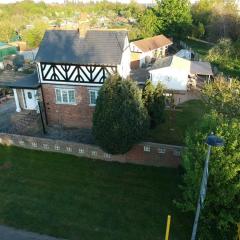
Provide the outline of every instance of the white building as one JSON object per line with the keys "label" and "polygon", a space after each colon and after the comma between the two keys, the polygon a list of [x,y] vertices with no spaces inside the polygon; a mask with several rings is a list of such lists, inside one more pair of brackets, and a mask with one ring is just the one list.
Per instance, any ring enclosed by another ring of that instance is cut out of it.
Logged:
{"label": "white building", "polygon": [[130,43],[130,46],[132,57],[131,67],[134,69],[137,68],[142,67],[149,63],[154,59],[156,59],[160,57],[164,57],[169,46],[173,44],[173,42],[168,38],[163,35],[160,35],[140,40],[136,41]]}
{"label": "white building", "polygon": [[209,62],[191,61],[174,55],[157,60],[149,71],[151,80],[154,85],[157,85],[159,81],[165,88],[166,88],[167,92],[174,93],[174,97],[177,104],[188,100],[196,98],[196,94],[193,93],[192,89],[196,89],[196,87],[201,78],[204,82],[204,79],[209,79],[213,74],[211,66]]}

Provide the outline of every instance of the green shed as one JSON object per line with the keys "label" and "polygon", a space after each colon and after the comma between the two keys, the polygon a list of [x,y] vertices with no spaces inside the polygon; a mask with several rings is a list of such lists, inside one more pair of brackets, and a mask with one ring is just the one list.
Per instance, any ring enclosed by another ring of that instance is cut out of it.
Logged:
{"label": "green shed", "polygon": [[0,42],[0,62],[3,61],[4,57],[9,55],[16,54],[17,52],[17,47],[9,45],[5,43]]}

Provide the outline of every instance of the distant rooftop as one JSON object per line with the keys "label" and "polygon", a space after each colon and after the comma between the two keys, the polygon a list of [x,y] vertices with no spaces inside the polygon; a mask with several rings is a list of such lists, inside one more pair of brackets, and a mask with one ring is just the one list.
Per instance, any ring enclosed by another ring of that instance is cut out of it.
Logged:
{"label": "distant rooftop", "polygon": [[166,46],[171,45],[173,43],[170,39],[163,35],[157,35],[159,36],[150,37],[152,38],[147,38],[140,40],[132,42],[132,43],[138,47],[141,51],[146,52],[156,49]]}

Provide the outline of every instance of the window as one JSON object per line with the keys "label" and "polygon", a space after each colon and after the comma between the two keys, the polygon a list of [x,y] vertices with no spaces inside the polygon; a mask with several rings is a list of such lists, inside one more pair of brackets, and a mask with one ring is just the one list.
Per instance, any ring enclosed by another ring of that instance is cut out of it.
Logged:
{"label": "window", "polygon": [[78,152],[80,153],[84,153],[84,149],[83,148],[79,148]]}
{"label": "window", "polygon": [[45,149],[49,149],[49,145],[47,144],[43,144],[43,148]]}
{"label": "window", "polygon": [[159,148],[158,151],[158,153],[163,154],[167,151],[166,150],[165,148]]}
{"label": "window", "polygon": [[20,140],[19,143],[20,145],[24,145],[26,143],[24,141]]}
{"label": "window", "polygon": [[150,152],[150,146],[144,146],[144,152]]}
{"label": "window", "polygon": [[79,153],[82,154],[84,153],[84,149],[79,149]]}
{"label": "window", "polygon": [[29,99],[32,99],[32,93],[30,92],[27,93]]}
{"label": "window", "polygon": [[56,90],[55,88],[56,99],[56,103],[59,104],[76,104],[75,94],[75,90],[73,89],[65,89],[57,88]]}
{"label": "window", "polygon": [[107,158],[111,158],[111,154],[105,153],[104,152],[104,157]]}
{"label": "window", "polygon": [[60,150],[60,146],[56,145],[55,146],[55,150]]}
{"label": "window", "polygon": [[91,106],[95,106],[96,105],[96,101],[98,96],[98,89],[91,89],[90,91],[89,89],[90,100],[90,104]]}
{"label": "window", "polygon": [[91,152],[92,156],[97,156],[97,152],[95,151],[93,151]]}
{"label": "window", "polygon": [[66,149],[68,152],[72,152],[72,148],[70,147],[66,147]]}
{"label": "window", "polygon": [[174,150],[174,154],[173,152],[174,156],[180,156],[181,155],[181,151],[179,150]]}

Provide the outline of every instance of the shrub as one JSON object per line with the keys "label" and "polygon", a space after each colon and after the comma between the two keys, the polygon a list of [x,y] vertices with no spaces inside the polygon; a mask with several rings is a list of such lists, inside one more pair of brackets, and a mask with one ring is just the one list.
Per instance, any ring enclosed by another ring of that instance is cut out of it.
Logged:
{"label": "shrub", "polygon": [[141,92],[135,82],[130,79],[126,80],[122,80],[120,76],[115,75],[106,80],[100,90],[96,105],[96,108],[93,117],[93,134],[98,145],[104,150],[112,154],[121,154],[127,152],[136,143],[142,140],[148,128],[149,124],[147,112],[142,102]]}
{"label": "shrub", "polygon": [[164,119],[165,100],[165,96],[163,95],[164,89],[163,87],[159,82],[155,88],[150,80],[148,80],[143,90],[143,94],[142,95],[144,104],[148,112],[149,116],[151,120],[151,127],[155,127],[157,124],[161,123]]}

